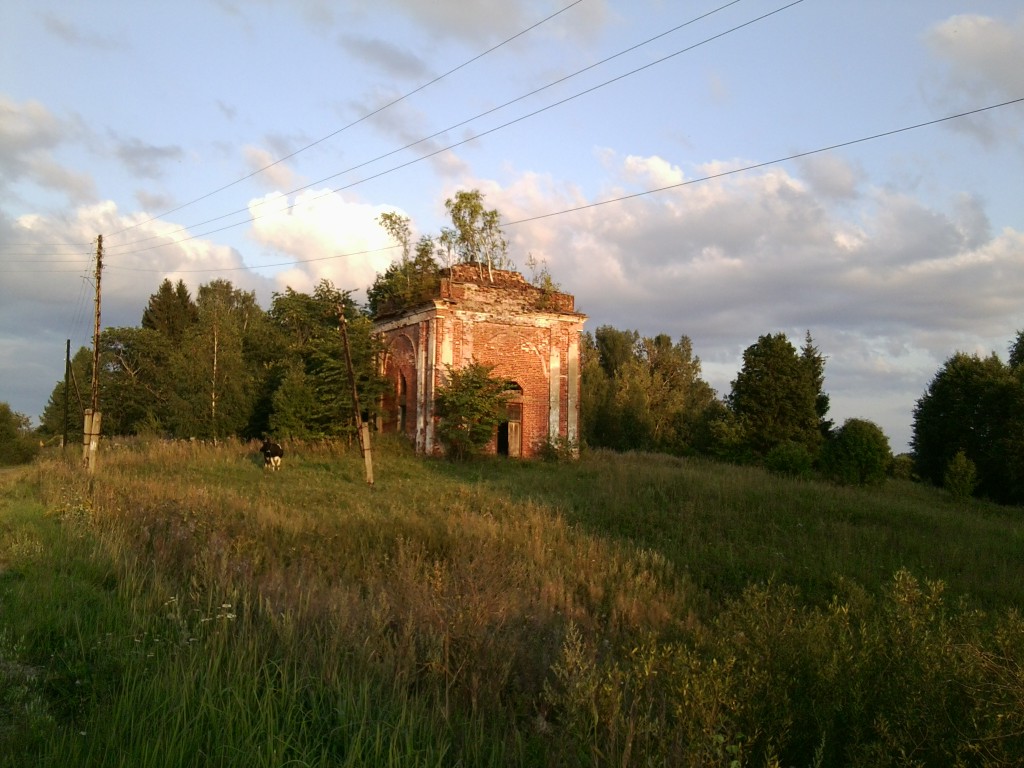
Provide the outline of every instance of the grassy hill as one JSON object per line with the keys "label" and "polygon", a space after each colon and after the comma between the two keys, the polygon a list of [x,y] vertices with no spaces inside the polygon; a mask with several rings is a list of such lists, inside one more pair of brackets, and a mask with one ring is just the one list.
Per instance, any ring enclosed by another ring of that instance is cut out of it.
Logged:
{"label": "grassy hill", "polygon": [[56,455],[0,481],[0,765],[446,766],[705,765],[1019,765],[1024,749],[1024,520],[1019,509],[956,503],[939,491],[905,482],[865,490],[783,479],[758,470],[659,456],[591,452],[573,464],[486,461],[460,465],[414,457],[402,444],[375,444],[375,486],[365,485],[359,452],[332,445],[287,445],[284,470],[267,474],[253,446],[134,442],[106,448],[93,481]]}

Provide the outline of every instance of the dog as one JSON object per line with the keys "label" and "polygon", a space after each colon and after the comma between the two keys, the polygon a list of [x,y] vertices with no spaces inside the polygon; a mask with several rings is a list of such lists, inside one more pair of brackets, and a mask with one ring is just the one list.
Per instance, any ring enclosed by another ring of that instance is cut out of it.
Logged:
{"label": "dog", "polygon": [[282,460],[284,454],[282,446],[265,438],[260,450],[264,457],[264,469],[272,471],[276,471],[281,468]]}

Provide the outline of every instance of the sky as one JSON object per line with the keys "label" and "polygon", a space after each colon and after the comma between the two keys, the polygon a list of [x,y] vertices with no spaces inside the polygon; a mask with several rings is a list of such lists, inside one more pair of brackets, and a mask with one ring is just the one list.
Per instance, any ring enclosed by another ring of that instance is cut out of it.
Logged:
{"label": "sky", "polygon": [[263,308],[288,287],[309,293],[322,278],[362,302],[368,286],[399,254],[376,220],[388,210],[410,217],[415,236],[437,234],[446,223],[444,202],[461,190],[479,189],[501,215],[512,261],[530,278],[528,263],[541,264],[588,318],[586,325],[690,338],[706,379],[724,398],[742,365],[743,352],[765,334],[785,333],[799,349],[808,330],[826,361],[824,386],[836,425],[855,417],[879,424],[896,453],[909,449],[915,404],[946,360],[956,352],[1006,355],[1024,318],[1024,12],[1019,0],[577,0],[220,0],[175,2],[13,0],[0,7],[0,402],[37,420],[64,371],[66,339],[74,351],[92,344],[97,236],[103,235],[102,327],[139,326],[145,306],[165,277],[192,290],[217,278],[254,293]]}

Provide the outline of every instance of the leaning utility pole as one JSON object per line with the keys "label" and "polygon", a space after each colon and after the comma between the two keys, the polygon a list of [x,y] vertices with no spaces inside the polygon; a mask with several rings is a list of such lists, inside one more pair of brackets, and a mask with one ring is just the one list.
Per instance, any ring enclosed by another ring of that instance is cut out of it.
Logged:
{"label": "leaning utility pole", "polygon": [[345,318],[343,305],[338,304],[339,326],[343,340],[346,360],[352,391],[353,407],[355,423],[358,432],[360,448],[364,460],[366,476],[366,481],[370,486],[374,483],[369,430],[369,424],[363,421],[359,402],[354,369],[351,356],[350,347],[347,331],[347,323]]}
{"label": "leaning utility pole", "polygon": [[86,409],[83,436],[83,461],[90,475],[95,472],[102,413],[99,410],[99,360],[101,317],[101,285],[103,242],[103,236],[98,234],[95,273],[95,306],[91,393],[90,408]]}

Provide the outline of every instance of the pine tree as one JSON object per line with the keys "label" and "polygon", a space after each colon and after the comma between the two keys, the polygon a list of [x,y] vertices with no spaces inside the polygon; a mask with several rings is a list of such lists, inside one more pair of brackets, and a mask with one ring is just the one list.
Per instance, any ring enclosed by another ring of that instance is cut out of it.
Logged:
{"label": "pine tree", "polygon": [[187,330],[199,321],[198,307],[192,300],[187,288],[181,279],[174,287],[169,279],[165,279],[155,294],[151,295],[142,317],[142,327],[160,332],[176,343],[180,343],[185,336]]}
{"label": "pine tree", "polygon": [[804,446],[812,457],[816,456],[822,439],[819,423],[818,397],[820,390],[815,381],[814,368],[798,354],[784,333],[761,336],[757,343],[747,348],[743,355],[743,366],[733,383],[728,405],[741,424],[748,447],[758,456],[763,457],[778,445],[789,442]]}

